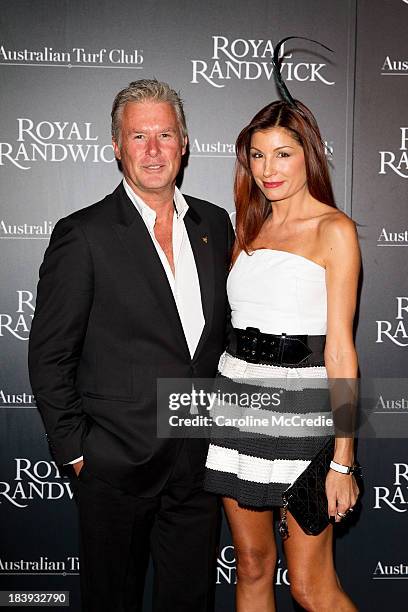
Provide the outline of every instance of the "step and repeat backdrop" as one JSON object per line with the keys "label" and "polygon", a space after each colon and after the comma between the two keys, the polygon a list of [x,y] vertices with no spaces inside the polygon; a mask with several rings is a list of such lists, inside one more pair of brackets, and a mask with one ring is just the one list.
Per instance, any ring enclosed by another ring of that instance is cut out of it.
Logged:
{"label": "step and repeat backdrop", "polygon": [[[309,105],[317,117],[327,149],[338,206],[357,221],[364,262],[356,333],[362,379],[370,382],[373,423],[358,440],[358,458],[364,469],[365,482],[359,519],[335,538],[336,565],[343,585],[362,611],[371,612],[390,606],[396,612],[408,609],[408,556],[406,552],[408,496],[408,392],[404,383],[408,362],[408,287],[406,267],[408,240],[407,188],[408,170],[408,50],[407,46],[408,0],[271,0],[235,1],[159,0],[144,2],[136,0],[49,0],[2,2],[0,14],[0,203],[0,279],[0,590],[70,590],[70,610],[80,612],[76,510],[67,476],[53,463],[29,383],[27,369],[27,342],[35,306],[38,269],[54,225],[59,218],[96,201],[114,189],[122,178],[110,142],[110,109],[115,94],[134,79],[157,77],[181,91],[186,107],[190,144],[181,190],[226,208],[234,219],[232,192],[235,138],[256,111],[277,97],[272,72],[273,43],[285,36],[296,35],[317,39],[334,50],[332,54],[304,41],[290,41],[284,48],[283,73],[292,94]],[[228,530],[223,524],[216,577],[216,612],[232,611],[236,577],[234,551]],[[280,551],[276,583],[279,610],[294,611],[284,557]],[[145,612],[150,611],[151,572],[147,579]]]}

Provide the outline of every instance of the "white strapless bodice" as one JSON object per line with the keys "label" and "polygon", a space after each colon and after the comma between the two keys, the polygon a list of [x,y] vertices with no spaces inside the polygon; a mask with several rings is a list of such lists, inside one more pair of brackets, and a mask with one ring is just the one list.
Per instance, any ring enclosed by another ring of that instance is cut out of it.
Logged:
{"label": "white strapless bodice", "polygon": [[232,314],[232,325],[237,328],[256,327],[265,333],[322,335],[326,334],[327,324],[327,301],[325,275],[325,268],[302,256],[287,252],[269,249],[259,249],[248,255],[244,252],[240,253],[228,277],[227,288]]}

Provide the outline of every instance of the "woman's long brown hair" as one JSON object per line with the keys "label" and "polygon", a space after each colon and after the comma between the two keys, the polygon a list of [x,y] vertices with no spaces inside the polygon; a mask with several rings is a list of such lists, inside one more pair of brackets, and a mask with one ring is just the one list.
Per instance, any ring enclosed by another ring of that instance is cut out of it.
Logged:
{"label": "woman's long brown hair", "polygon": [[248,253],[251,243],[255,240],[271,210],[271,205],[254,181],[250,167],[250,153],[251,139],[254,132],[267,130],[276,127],[287,128],[291,135],[303,148],[306,168],[307,183],[310,194],[319,201],[332,206],[336,206],[330,179],[324,144],[316,121],[310,110],[302,102],[296,101],[296,107],[290,106],[287,102],[276,101],[260,110],[238,136],[236,144],[236,153],[237,157],[235,170],[234,195],[236,210],[236,239],[233,251],[232,262],[234,262],[239,253],[243,250]]}

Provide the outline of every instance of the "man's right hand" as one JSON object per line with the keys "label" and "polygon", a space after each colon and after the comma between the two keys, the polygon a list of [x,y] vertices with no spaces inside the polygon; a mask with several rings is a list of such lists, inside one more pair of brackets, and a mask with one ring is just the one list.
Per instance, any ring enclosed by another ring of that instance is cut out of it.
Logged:
{"label": "man's right hand", "polygon": [[79,474],[83,467],[84,463],[85,462],[81,460],[73,464],[72,466],[75,471],[77,478],[79,475]]}

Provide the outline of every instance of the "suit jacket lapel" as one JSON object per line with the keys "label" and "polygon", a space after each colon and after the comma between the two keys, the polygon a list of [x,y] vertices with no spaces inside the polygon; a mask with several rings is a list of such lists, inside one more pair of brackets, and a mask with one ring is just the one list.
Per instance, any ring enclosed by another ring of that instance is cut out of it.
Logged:
{"label": "suit jacket lapel", "polygon": [[194,357],[198,355],[208,335],[212,323],[214,304],[214,274],[213,251],[212,237],[208,223],[198,214],[188,196],[184,196],[189,205],[189,209],[186,214],[184,220],[194,256],[198,274],[200,286],[202,304],[205,324],[200,340],[196,349]]}
{"label": "suit jacket lapel", "polygon": [[174,334],[176,341],[180,342],[185,353],[189,356],[189,351],[173,294],[167,276],[144,221],[128,197],[122,185],[114,193],[118,195],[117,206],[119,223],[113,224],[116,232],[138,270],[145,275],[147,281],[156,295],[161,308],[165,311],[165,315],[168,322],[168,334]]}

